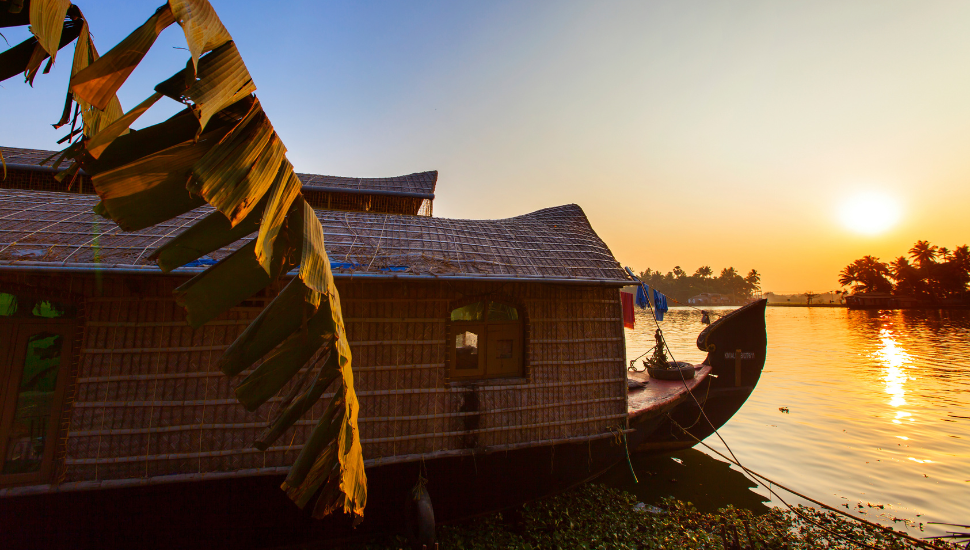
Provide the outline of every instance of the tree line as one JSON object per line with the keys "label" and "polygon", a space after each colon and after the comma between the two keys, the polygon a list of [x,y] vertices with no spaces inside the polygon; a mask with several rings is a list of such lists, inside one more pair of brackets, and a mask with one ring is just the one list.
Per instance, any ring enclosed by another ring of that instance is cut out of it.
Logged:
{"label": "tree line", "polygon": [[723,268],[718,276],[714,276],[714,270],[709,266],[701,266],[692,275],[688,275],[680,266],[676,266],[665,274],[658,270],[647,269],[639,274],[641,280],[652,288],[679,302],[686,304],[689,298],[702,293],[714,293],[726,295],[735,300],[745,300],[751,298],[755,293],[760,291],[761,275],[753,268],[746,276],[742,276],[734,267]]}
{"label": "tree line", "polygon": [[908,252],[908,257],[900,256],[888,263],[870,255],[856,260],[840,271],[839,282],[843,287],[850,287],[856,292],[882,292],[925,299],[942,299],[968,296],[967,288],[970,281],[970,247],[963,245],[952,251],[945,247],[939,247],[920,239]]}

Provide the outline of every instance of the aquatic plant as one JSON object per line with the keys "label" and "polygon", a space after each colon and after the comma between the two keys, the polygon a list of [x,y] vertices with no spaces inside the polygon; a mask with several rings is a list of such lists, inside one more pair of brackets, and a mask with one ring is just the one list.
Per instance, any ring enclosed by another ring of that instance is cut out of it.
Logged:
{"label": "aquatic plant", "polygon": [[[832,513],[801,506],[795,512],[774,508],[761,515],[729,506],[712,513],[699,513],[692,503],[666,498],[656,507],[643,505],[631,494],[604,486],[590,484],[554,497],[528,504],[516,509],[459,524],[442,526],[438,534],[440,548],[470,550],[579,548],[594,549],[727,549],[784,549],[788,550],[873,548],[895,550],[920,548],[915,543]],[[376,541],[364,546],[370,550],[408,548],[403,537]],[[922,548],[955,549],[954,545],[941,541],[924,541]]]}

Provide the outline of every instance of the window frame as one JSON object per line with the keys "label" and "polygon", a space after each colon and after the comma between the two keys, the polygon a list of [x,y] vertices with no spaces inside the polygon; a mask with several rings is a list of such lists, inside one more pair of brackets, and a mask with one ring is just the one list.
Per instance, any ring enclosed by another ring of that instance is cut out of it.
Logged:
{"label": "window frame", "polygon": [[[526,359],[528,326],[524,307],[518,301],[506,296],[487,295],[470,298],[452,304],[448,311],[447,346],[448,344],[446,379],[453,382],[469,382],[493,380],[527,380],[528,367]],[[500,328],[504,331],[514,327],[513,354],[517,363],[514,372],[506,371],[490,374],[488,360],[490,349],[488,343],[491,333],[489,327]],[[473,327],[482,329],[479,335],[479,369],[474,373],[458,373],[456,339],[459,334]],[[515,308],[518,319],[509,321],[487,321],[491,301]],[[483,301],[482,320],[451,320],[451,313],[455,310],[475,303]]]}
{"label": "window frame", "polygon": [[[73,372],[76,320],[71,318],[44,319],[0,318],[0,329],[5,337],[0,343],[0,377],[5,382],[0,397],[0,487],[51,482],[64,412],[65,395]],[[2,470],[6,461],[10,433],[13,426],[28,338],[40,332],[49,332],[60,335],[63,339],[60,362],[51,408],[41,465],[37,471],[3,475]]]}

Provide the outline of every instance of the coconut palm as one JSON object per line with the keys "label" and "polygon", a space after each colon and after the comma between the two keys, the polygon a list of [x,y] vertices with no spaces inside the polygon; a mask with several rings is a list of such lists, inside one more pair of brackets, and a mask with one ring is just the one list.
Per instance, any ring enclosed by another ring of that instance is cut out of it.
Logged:
{"label": "coconut palm", "polygon": [[843,287],[852,285],[858,292],[890,292],[893,284],[888,280],[891,275],[889,266],[874,256],[868,255],[846,266],[840,274],[839,282]]}
{"label": "coconut palm", "polygon": [[929,241],[918,240],[914,246],[908,251],[910,255],[921,268],[935,262],[935,259],[938,254],[938,248],[934,245],[930,245]]}

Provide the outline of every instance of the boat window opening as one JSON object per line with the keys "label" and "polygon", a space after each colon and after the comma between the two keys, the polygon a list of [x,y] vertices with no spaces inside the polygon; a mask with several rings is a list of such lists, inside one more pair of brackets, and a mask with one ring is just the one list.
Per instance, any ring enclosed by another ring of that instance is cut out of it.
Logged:
{"label": "boat window opening", "polygon": [[484,302],[477,302],[458,308],[452,311],[451,316],[451,321],[479,321],[483,320]]}
{"label": "boat window opening", "polygon": [[455,339],[455,345],[450,355],[451,363],[449,377],[463,379],[486,378],[511,378],[523,376],[523,325],[515,306],[495,301],[482,301],[457,308],[451,311],[451,332]]}
{"label": "boat window opening", "polygon": [[16,313],[18,304],[16,296],[12,294],[4,293],[0,293],[0,316],[12,316]]}
{"label": "boat window opening", "polygon": [[0,293],[0,318],[7,317],[53,319],[62,318],[73,318],[77,316],[77,309],[74,305],[38,297],[21,295],[10,293]]}
{"label": "boat window opening", "polygon": [[497,302],[490,302],[489,307],[487,321],[513,321],[518,320],[518,315],[515,307]]}
{"label": "boat window opening", "polygon": [[72,322],[54,318],[50,320],[4,320],[0,327],[4,334],[0,340],[0,458],[0,485],[46,480],[51,474],[59,418],[70,358]]}
{"label": "boat window opening", "polygon": [[13,419],[7,438],[6,453],[2,473],[7,474],[34,472],[39,471],[47,442],[46,440],[60,363],[63,339],[60,335],[44,332],[33,335],[29,338],[23,363]]}
{"label": "boat window opening", "polygon": [[60,304],[53,303],[45,300],[36,302],[32,311],[33,316],[45,318],[56,318],[64,316],[66,312],[64,308],[60,307]]}
{"label": "boat window opening", "polygon": [[455,368],[461,370],[478,369],[479,365],[479,361],[478,334],[471,331],[465,331],[456,335],[456,359]]}

